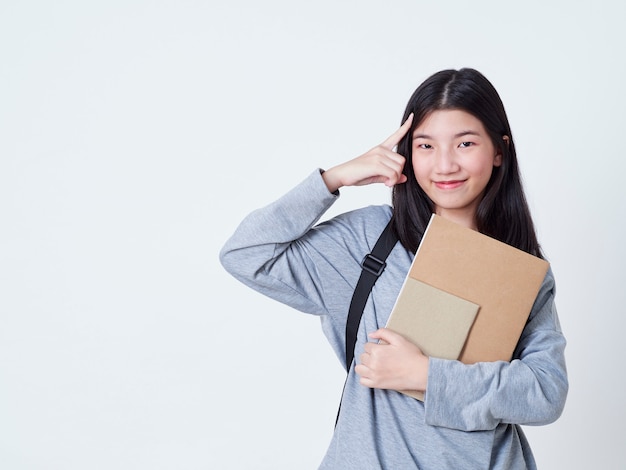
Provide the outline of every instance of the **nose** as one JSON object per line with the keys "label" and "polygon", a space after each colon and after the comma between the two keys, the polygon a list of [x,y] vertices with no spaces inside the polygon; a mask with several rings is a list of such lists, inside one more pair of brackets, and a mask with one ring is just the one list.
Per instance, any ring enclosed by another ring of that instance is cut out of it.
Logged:
{"label": "nose", "polygon": [[435,171],[440,174],[446,174],[453,173],[458,170],[458,165],[453,151],[450,149],[441,148],[436,154]]}

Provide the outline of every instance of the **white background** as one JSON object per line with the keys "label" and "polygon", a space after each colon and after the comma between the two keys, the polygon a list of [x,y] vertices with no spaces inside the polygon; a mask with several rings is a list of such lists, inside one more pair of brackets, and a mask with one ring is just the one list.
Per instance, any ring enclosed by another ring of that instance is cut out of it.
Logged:
{"label": "white background", "polygon": [[[568,344],[567,355],[571,386],[565,413],[554,425],[526,429],[541,469],[624,468],[622,425],[626,417],[623,357],[625,282],[624,110],[626,106],[623,9],[621,2],[533,1],[332,1],[302,2],[281,0],[216,2],[184,0],[0,1],[0,466],[3,470],[194,469],[316,469],[329,441],[343,382],[342,368],[325,342],[318,320],[295,312],[242,286],[223,272],[216,255],[242,216],[277,197],[318,167],[327,167],[366,152],[396,129],[411,92],[425,77],[443,68],[475,67],[498,88],[509,114],[528,195],[542,243],[558,280],[557,304]],[[385,188],[349,188],[329,214],[390,200]]]}

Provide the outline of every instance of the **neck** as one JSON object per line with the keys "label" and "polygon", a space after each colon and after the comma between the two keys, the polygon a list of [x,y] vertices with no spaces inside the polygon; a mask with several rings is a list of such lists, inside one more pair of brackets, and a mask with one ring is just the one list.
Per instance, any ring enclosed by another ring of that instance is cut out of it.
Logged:
{"label": "neck", "polygon": [[476,218],[474,213],[469,213],[466,211],[461,212],[461,211],[448,210],[437,208],[436,213],[440,216],[450,221],[473,230],[477,230]]}

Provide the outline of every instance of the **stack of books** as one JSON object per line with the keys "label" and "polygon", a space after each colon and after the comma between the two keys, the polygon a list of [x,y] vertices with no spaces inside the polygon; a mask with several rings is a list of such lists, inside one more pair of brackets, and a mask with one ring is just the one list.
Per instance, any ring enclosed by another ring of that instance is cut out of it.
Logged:
{"label": "stack of books", "polygon": [[[415,343],[428,356],[457,360],[467,364],[488,361],[510,361],[549,267],[548,262],[511,246],[433,214],[389,318],[387,327]],[[414,391],[400,391],[423,401],[423,393]]]}

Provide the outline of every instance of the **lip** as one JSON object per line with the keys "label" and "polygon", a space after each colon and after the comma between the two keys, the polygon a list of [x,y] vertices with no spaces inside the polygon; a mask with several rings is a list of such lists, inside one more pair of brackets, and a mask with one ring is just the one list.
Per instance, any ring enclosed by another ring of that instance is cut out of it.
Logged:
{"label": "lip", "polygon": [[448,181],[434,181],[435,186],[439,189],[444,190],[450,190],[455,189],[461,186],[465,181],[466,180],[452,180]]}

